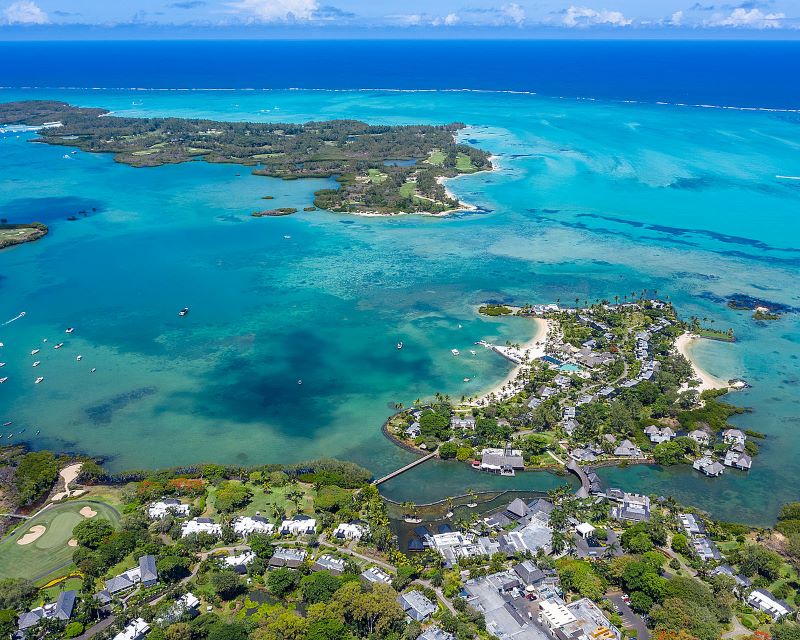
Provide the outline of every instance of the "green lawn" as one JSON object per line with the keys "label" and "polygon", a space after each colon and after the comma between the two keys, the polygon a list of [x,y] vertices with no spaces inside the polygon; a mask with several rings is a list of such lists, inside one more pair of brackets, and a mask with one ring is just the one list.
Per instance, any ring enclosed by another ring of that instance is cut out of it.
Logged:
{"label": "green lawn", "polygon": [[406,182],[399,187],[399,192],[402,197],[410,197],[414,195],[416,188],[416,182]]}
{"label": "green lawn", "polygon": [[477,168],[473,164],[470,158],[466,154],[458,153],[456,159],[456,167],[460,172],[464,173],[477,171]]}
{"label": "green lawn", "polygon": [[425,162],[436,166],[442,166],[445,160],[445,155],[442,151],[438,150],[434,150],[429,157]]}
{"label": "green lawn", "polygon": [[376,169],[371,169],[368,170],[369,177],[371,182],[376,184],[380,184],[384,182],[388,177],[388,175]]}
{"label": "green lawn", "polygon": [[[300,510],[305,513],[313,514],[313,501],[315,493],[313,486],[302,483],[292,485],[288,484],[282,487],[271,487],[268,493],[261,486],[248,483],[248,487],[252,493],[252,498],[248,505],[242,509],[237,510],[236,514],[253,516],[257,512],[270,519],[274,519],[273,510],[276,505],[282,507],[288,515],[293,515],[296,511],[295,504],[286,497],[295,490],[303,493],[303,499],[300,504]],[[209,489],[206,514],[212,517],[218,514],[214,506],[215,489],[212,485]]]}
{"label": "green lawn", "polygon": [[[79,500],[53,506],[20,526],[0,542],[0,578],[19,577],[35,580],[70,564],[74,549],[67,544],[71,537],[74,526],[85,518],[79,513],[82,508],[88,506],[98,513],[94,518],[105,518],[116,525],[119,521],[119,514],[110,506],[103,503]],[[35,525],[42,525],[46,527],[45,533],[32,543],[25,545],[20,545],[16,542]]]}
{"label": "green lawn", "polygon": [[56,600],[61,591],[75,590],[80,591],[83,581],[79,578],[70,578],[52,587],[40,591],[40,596],[44,602],[51,602]]}

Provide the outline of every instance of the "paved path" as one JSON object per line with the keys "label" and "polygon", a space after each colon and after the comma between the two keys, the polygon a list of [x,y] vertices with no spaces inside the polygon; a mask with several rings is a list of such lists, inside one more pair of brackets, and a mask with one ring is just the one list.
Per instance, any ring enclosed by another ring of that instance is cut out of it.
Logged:
{"label": "paved path", "polygon": [[752,632],[742,625],[742,624],[734,614],[732,621],[733,628],[729,631],[723,634],[722,638],[728,639],[740,637],[745,636],[751,636]]}
{"label": "paved path", "polygon": [[77,637],[76,640],[87,640],[100,633],[116,622],[116,616],[111,615],[85,630],[84,633]]}

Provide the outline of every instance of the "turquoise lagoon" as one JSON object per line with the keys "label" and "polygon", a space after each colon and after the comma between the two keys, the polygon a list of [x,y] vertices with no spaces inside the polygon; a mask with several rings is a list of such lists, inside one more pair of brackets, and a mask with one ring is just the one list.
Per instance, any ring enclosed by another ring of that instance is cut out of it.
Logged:
{"label": "turquoise lagoon", "polygon": [[[315,211],[282,218],[252,219],[268,194],[273,206],[307,207],[325,180],[283,181],[251,176],[245,167],[196,163],[142,170],[118,165],[111,158],[29,143],[31,133],[0,135],[0,212],[11,221],[40,220],[52,225],[46,239],[0,253],[0,323],[26,310],[27,316],[0,328],[6,383],[0,387],[0,419],[14,421],[1,435],[7,441],[105,456],[112,470],[210,461],[247,464],[301,460],[326,455],[352,459],[380,475],[412,459],[381,436],[379,427],[394,405],[441,391],[455,397],[474,394],[506,375],[508,364],[487,351],[467,355],[475,340],[522,340],[533,333],[526,320],[477,318],[474,306],[487,300],[521,303],[594,299],[654,290],[674,301],[682,315],[706,317],[740,337],[735,345],[706,342],[696,349],[702,366],[720,377],[744,376],[754,386],[729,398],[754,410],[735,422],[769,434],[750,474],[729,473],[710,481],[687,469],[603,469],[605,480],[632,490],[673,495],[727,518],[767,524],[783,501],[796,499],[800,465],[800,335],[796,313],[762,326],[725,306],[723,297],[739,292],[797,307],[800,254],[800,182],[775,176],[800,176],[800,130],[796,114],[552,99],[503,93],[435,92],[2,90],[0,100],[55,98],[135,116],[167,115],[239,120],[301,121],[353,117],[376,123],[468,123],[461,138],[497,154],[498,171],[454,179],[448,187],[486,210],[439,219],[412,216],[372,219]],[[549,474],[529,473],[510,479],[483,475],[456,464],[428,463],[382,487],[388,497],[426,502],[473,489],[549,489],[565,480]],[[31,369],[33,348],[41,348],[39,369]]]}

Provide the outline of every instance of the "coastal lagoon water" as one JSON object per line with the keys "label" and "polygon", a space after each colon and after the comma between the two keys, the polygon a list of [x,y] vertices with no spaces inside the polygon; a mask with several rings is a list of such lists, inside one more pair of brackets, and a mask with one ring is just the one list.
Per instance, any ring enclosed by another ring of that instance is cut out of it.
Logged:
{"label": "coastal lagoon water", "polygon": [[[113,470],[181,464],[203,460],[247,464],[301,460],[323,455],[353,459],[380,476],[412,458],[382,437],[379,427],[395,404],[440,392],[456,397],[477,393],[505,375],[510,366],[487,350],[468,355],[475,340],[522,340],[533,334],[533,325],[521,318],[494,320],[477,317],[474,306],[486,300],[526,303],[637,296],[645,288],[673,301],[683,317],[695,315],[736,331],[737,344],[705,343],[696,349],[701,365],[722,378],[744,376],[754,387],[728,398],[754,411],[733,421],[769,434],[751,472],[707,480],[690,470],[635,467],[602,470],[605,480],[632,490],[670,494],[726,518],[767,524],[784,501],[796,499],[800,465],[800,325],[796,312],[762,325],[725,306],[724,297],[738,292],[798,307],[800,264],[800,181],[775,176],[800,176],[800,120],[796,114],[552,99],[529,95],[466,92],[322,91],[148,92],[72,90],[1,90],[0,100],[53,98],[133,116],[166,115],[285,122],[354,117],[378,124],[467,122],[462,139],[498,155],[498,170],[454,179],[448,185],[459,197],[485,210],[439,219],[411,216],[377,219],[314,211],[281,218],[250,218],[271,194],[270,207],[307,207],[325,180],[282,181],[249,175],[247,168],[202,162],[138,170],[114,163],[112,158],[30,143],[33,133],[0,135],[0,212],[11,221],[43,220],[52,226],[46,239],[0,253],[0,323],[26,310],[27,316],[0,328],[6,383],[0,387],[0,419],[13,420],[14,442],[106,456]],[[547,490],[565,479],[531,472],[503,479],[449,463],[427,463],[383,486],[388,497],[425,502],[464,492],[465,488]],[[41,367],[31,368],[33,348],[40,348]]]}

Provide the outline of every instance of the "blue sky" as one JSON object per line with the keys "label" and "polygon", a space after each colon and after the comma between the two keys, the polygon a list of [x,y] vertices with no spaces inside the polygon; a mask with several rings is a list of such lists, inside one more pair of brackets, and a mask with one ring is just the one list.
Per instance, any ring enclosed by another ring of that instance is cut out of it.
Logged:
{"label": "blue sky", "polygon": [[571,2],[560,0],[361,0],[115,0],[0,0],[0,39],[74,34],[87,36],[153,34],[242,35],[254,33],[290,36],[335,37],[339,36],[458,37],[483,34],[494,37],[681,37],[800,38],[800,2],[793,0],[575,0]]}

